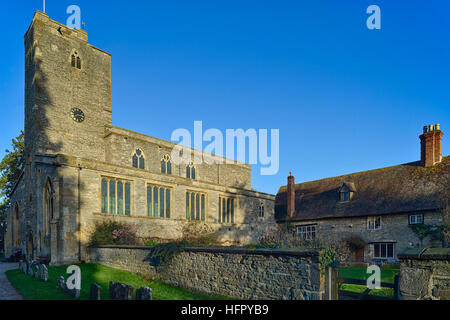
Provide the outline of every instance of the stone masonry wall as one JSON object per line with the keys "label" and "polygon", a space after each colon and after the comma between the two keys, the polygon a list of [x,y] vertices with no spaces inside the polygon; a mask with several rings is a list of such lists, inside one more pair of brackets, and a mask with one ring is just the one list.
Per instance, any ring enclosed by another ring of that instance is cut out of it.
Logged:
{"label": "stone masonry wall", "polygon": [[411,250],[398,256],[401,260],[400,277],[400,292],[403,300],[450,300],[450,248],[431,248],[414,252]]}
{"label": "stone masonry wall", "polygon": [[[335,240],[344,241],[354,236],[361,238],[366,244],[364,250],[364,262],[372,262],[377,260],[374,256],[374,247],[373,243],[380,242],[389,242],[394,243],[394,259],[382,259],[393,263],[397,262],[397,254],[407,249],[423,247],[438,247],[440,241],[434,241],[428,236],[421,241],[415,232],[413,232],[409,225],[409,214],[401,214],[383,215],[381,218],[381,228],[377,230],[368,230],[367,223],[368,216],[354,217],[304,221],[295,223],[295,226],[310,225],[316,225],[316,237],[326,242]],[[432,211],[422,212],[424,219],[424,224],[431,225],[439,225],[441,222],[441,216],[439,212]]]}
{"label": "stone masonry wall", "polygon": [[89,261],[147,276],[153,279],[159,279],[168,284],[177,286],[196,291],[242,299],[287,300],[320,300],[323,293],[323,285],[319,267],[317,251],[263,250],[251,250],[232,248],[189,248],[175,257],[169,266],[163,267],[153,267],[148,260],[151,248],[145,247],[128,247],[106,246],[104,247],[90,247],[89,252]]}

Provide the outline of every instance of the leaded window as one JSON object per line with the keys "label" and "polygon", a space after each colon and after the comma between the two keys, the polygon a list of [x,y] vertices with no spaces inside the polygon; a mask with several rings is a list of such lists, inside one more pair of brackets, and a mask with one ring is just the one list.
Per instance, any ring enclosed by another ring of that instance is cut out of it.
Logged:
{"label": "leaded window", "polygon": [[196,178],[196,169],[193,164],[194,163],[190,163],[186,168],[186,178],[195,180]]}
{"label": "leaded window", "polygon": [[377,230],[381,229],[381,217],[379,216],[371,216],[367,218],[368,230]]}
{"label": "leaded window", "polygon": [[186,192],[186,219],[194,221],[205,221],[206,217],[206,195],[201,193],[195,192]]}
{"label": "leaded window", "polygon": [[224,224],[234,224],[235,218],[234,214],[235,210],[235,200],[234,198],[224,197],[219,197],[219,203],[218,222]]}
{"label": "leaded window", "polygon": [[306,225],[304,226],[297,226],[297,234],[301,240],[306,241],[310,241],[315,240],[316,236],[316,225]]}
{"label": "leaded window", "polygon": [[145,160],[143,152],[139,149],[137,149],[133,155],[132,160],[132,165],[134,168],[145,169]]}
{"label": "leaded window", "polygon": [[172,174],[172,164],[169,155],[165,155],[161,161],[161,173],[166,174]]}
{"label": "leaded window", "polygon": [[101,183],[101,212],[105,214],[113,214],[131,216],[131,183],[122,180],[111,178],[102,178]]}
{"label": "leaded window", "polygon": [[147,216],[154,218],[171,218],[171,189],[165,187],[148,185],[147,188]]}

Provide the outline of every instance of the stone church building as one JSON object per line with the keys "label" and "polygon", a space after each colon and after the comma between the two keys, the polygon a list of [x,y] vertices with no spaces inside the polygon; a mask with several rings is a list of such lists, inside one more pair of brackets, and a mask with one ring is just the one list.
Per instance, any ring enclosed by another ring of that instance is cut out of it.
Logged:
{"label": "stone church building", "polygon": [[[442,143],[443,133],[440,129],[440,125],[425,126],[420,138],[421,160],[414,162],[380,169],[361,172],[296,184],[292,175],[288,177],[288,184],[280,188],[276,197],[275,216],[278,223],[291,223],[296,229],[298,236],[304,240],[335,241],[348,244],[352,256],[350,260],[375,263],[396,262],[398,253],[410,248],[442,247],[445,243],[445,239],[439,238],[437,231],[445,216],[449,224],[450,178],[450,156],[442,157]],[[424,230],[428,228],[429,232],[421,239],[415,228]]]}
{"label": "stone church building", "polygon": [[69,264],[85,260],[89,237],[96,222],[111,220],[121,221],[135,226],[140,237],[168,240],[181,239],[187,232],[201,233],[203,229],[214,233],[220,242],[242,244],[257,241],[259,236],[274,223],[274,196],[251,189],[251,166],[242,163],[222,164],[176,165],[171,158],[173,143],[113,126],[111,99],[111,55],[89,44],[85,30],[73,30],[51,19],[44,13],[37,11],[25,36],[25,168],[12,193],[4,251],[8,255],[20,248],[28,255],[49,257],[51,264]]}

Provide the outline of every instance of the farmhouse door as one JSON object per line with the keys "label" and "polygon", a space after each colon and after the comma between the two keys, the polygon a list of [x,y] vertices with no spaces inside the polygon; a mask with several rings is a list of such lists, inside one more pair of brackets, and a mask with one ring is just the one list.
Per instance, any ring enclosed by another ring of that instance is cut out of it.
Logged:
{"label": "farmhouse door", "polygon": [[354,254],[354,258],[355,262],[364,262],[364,248],[356,248]]}

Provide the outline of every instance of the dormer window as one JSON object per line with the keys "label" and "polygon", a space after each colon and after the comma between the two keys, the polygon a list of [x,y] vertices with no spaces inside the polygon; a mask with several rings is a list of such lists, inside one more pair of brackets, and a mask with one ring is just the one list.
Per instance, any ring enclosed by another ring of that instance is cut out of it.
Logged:
{"label": "dormer window", "polygon": [[356,189],[354,183],[343,183],[343,184],[339,190],[340,199],[340,202],[348,202],[352,200],[356,191]]}

